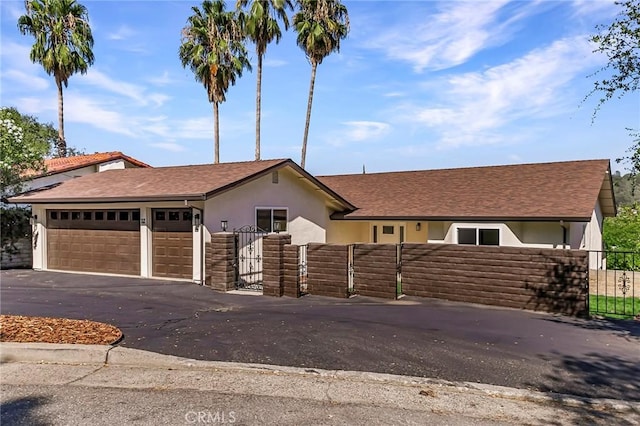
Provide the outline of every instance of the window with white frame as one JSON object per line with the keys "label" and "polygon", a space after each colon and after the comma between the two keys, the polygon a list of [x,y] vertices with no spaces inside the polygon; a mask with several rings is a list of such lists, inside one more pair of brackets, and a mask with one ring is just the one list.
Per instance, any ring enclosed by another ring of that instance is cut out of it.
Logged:
{"label": "window with white frame", "polygon": [[287,208],[256,208],[256,225],[258,228],[267,232],[287,232],[288,212]]}
{"label": "window with white frame", "polygon": [[500,230],[496,228],[457,228],[458,234],[457,236],[458,244],[475,245],[500,245]]}

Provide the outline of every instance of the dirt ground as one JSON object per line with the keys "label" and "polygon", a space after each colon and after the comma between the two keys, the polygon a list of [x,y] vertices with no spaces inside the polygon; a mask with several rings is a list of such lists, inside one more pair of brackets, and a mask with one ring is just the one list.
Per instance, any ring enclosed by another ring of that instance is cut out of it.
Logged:
{"label": "dirt ground", "polygon": [[640,298],[640,272],[615,270],[589,270],[589,292],[593,295],[602,295],[623,297],[622,285],[623,277],[627,286],[626,297],[635,297]]}
{"label": "dirt ground", "polygon": [[78,320],[59,318],[37,317],[6,315],[0,315],[0,342],[17,342],[24,343],[28,342],[49,343],[94,344],[110,345],[121,339],[122,333],[119,329],[111,325],[87,320]]}

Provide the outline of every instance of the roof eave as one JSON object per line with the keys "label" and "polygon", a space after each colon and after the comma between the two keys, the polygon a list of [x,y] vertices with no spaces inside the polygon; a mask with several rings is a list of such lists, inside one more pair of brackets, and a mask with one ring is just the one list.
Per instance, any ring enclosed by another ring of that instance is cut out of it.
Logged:
{"label": "roof eave", "polygon": [[205,194],[188,194],[186,195],[167,195],[136,197],[99,197],[93,198],[89,197],[85,198],[48,198],[30,199],[19,196],[9,198],[7,202],[17,204],[83,204],[116,203],[120,202],[124,203],[139,202],[152,202],[175,201],[200,201],[206,199]]}
{"label": "roof eave", "polygon": [[501,217],[495,216],[431,216],[427,215],[417,216],[377,216],[371,215],[355,216],[351,216],[342,212],[337,212],[330,216],[331,220],[358,221],[441,221],[464,222],[520,222],[524,221],[529,222],[557,222],[561,221],[570,222],[590,222],[591,216],[524,216],[520,217],[508,216]]}

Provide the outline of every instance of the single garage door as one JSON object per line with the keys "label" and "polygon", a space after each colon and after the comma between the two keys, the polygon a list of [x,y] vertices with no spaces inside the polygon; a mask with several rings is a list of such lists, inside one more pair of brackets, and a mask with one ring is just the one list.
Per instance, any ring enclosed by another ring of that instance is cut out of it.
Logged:
{"label": "single garage door", "polygon": [[47,255],[48,269],[87,272],[108,273],[130,275],[140,275],[140,211],[136,209],[121,209],[117,210],[47,210]]}
{"label": "single garage door", "polygon": [[152,214],[153,223],[152,224],[153,276],[160,277],[192,279],[193,275],[193,248],[192,217],[190,209],[153,209]]}

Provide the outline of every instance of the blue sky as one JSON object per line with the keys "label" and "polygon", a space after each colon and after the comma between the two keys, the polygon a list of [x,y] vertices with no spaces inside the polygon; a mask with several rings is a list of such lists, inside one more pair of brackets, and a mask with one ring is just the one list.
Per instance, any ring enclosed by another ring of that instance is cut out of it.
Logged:
{"label": "blue sky", "polygon": [[[593,53],[587,38],[597,24],[610,24],[618,11],[610,0],[533,1],[346,1],[352,28],[339,53],[328,58],[318,67],[306,168],[314,174],[358,173],[365,164],[367,172],[426,169],[599,158],[615,160],[632,144],[625,127],[640,128],[640,100],[636,93],[606,103],[592,125],[591,116],[598,97],[582,102],[594,82],[588,76],[606,63],[606,58]],[[65,131],[68,144],[89,152],[118,150],[155,166],[207,163],[213,161],[213,114],[203,86],[194,80],[191,70],[183,69],[177,56],[181,31],[196,1],[86,1],[95,40],[95,63],[86,75],[73,75],[65,92]],[[295,42],[295,33],[290,29],[278,44],[268,46],[262,84],[262,158],[290,158],[299,163],[311,66]],[[1,1],[1,103],[57,125],[56,83],[28,58],[32,37],[21,35],[16,26],[17,17],[24,12],[23,1]],[[220,109],[221,162],[253,160],[255,140],[255,66],[230,89]],[[256,61],[253,46],[249,46],[253,65]]]}

